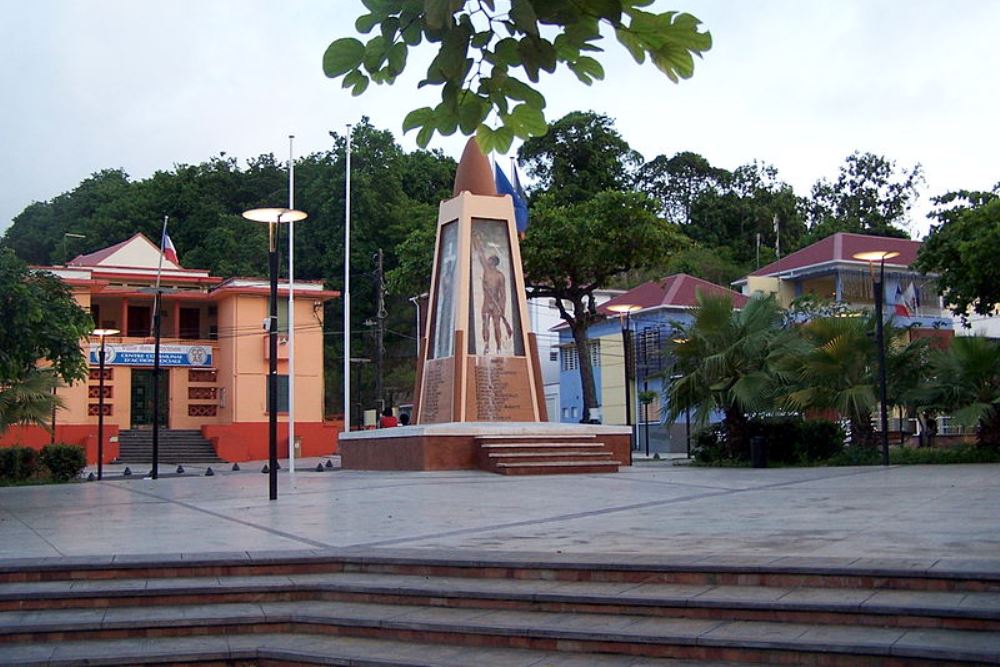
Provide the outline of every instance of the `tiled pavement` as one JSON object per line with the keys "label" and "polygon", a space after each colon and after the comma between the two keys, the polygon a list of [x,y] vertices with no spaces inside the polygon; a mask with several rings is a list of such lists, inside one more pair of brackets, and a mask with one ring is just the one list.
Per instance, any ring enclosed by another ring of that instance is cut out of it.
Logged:
{"label": "tiled pavement", "polygon": [[400,548],[579,554],[621,554],[626,561],[642,557],[821,558],[878,566],[879,560],[926,569],[945,558],[952,568],[962,559],[1000,561],[1000,465],[768,469],[703,469],[644,461],[617,474],[543,477],[506,477],[474,471],[436,472],[313,471],[318,459],[302,460],[294,476],[284,469],[279,473],[279,500],[267,499],[267,478],[256,464],[246,464],[240,473],[217,469],[214,477],[203,477],[203,469],[189,466],[180,477],[163,468],[159,480],[116,477],[116,467],[108,467],[106,481],[54,486],[0,488],[0,559],[89,555],[188,553],[345,548]]}

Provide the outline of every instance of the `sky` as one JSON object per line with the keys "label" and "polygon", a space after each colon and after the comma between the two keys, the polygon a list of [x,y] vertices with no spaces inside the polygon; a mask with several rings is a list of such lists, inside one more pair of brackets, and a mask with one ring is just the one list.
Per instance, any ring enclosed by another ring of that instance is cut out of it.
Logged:
{"label": "sky", "polygon": [[[702,154],[714,165],[731,169],[756,159],[777,166],[780,177],[804,196],[819,177],[834,178],[845,157],[855,150],[881,153],[905,167],[921,162],[927,180],[910,229],[916,239],[927,233],[929,197],[957,189],[989,189],[1000,180],[1000,136],[996,121],[1000,107],[1000,1],[994,0],[669,0],[657,0],[652,9],[688,11],[701,19],[715,41],[690,80],[674,85],[650,65],[638,66],[612,38],[604,41],[606,80],[586,88],[567,72],[542,81],[550,121],[574,110],[591,110],[612,116],[621,135],[647,159],[687,150]],[[272,151],[282,159],[288,156],[288,135],[294,134],[296,155],[330,148],[330,134],[368,115],[376,127],[392,130],[406,150],[415,149],[414,134],[402,135],[401,122],[407,110],[436,103],[437,89],[415,87],[429,62],[429,52],[412,53],[406,74],[392,87],[374,87],[357,99],[323,74],[320,59],[332,40],[353,34],[353,20],[364,11],[360,0],[150,0],[0,0],[0,152],[0,232],[31,202],[48,200],[71,189],[94,171],[121,167],[135,180],[181,164],[198,163],[222,152],[243,159]],[[464,138],[435,138],[431,145],[458,158]]]}

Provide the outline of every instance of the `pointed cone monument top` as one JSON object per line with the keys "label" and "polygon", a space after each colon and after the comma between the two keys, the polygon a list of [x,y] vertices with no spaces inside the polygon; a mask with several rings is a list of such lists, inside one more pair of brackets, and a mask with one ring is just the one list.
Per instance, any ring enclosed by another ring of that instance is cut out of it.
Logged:
{"label": "pointed cone monument top", "polygon": [[458,196],[463,190],[475,195],[497,195],[492,171],[489,161],[480,148],[474,137],[470,137],[463,152],[456,174],[453,191],[453,195]]}

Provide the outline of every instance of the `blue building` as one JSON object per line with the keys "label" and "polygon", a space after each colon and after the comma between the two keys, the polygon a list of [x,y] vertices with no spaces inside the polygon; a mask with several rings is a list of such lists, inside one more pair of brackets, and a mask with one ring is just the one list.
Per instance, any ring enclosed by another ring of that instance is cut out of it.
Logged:
{"label": "blue building", "polygon": [[[673,323],[688,324],[699,293],[727,294],[738,308],[748,301],[746,297],[727,288],[684,274],[677,274],[648,282],[613,298],[598,307],[598,312],[608,317],[589,328],[590,352],[602,422],[608,424],[626,424],[626,373],[623,327],[630,331],[635,351],[634,376],[630,389],[632,424],[638,424],[636,449],[645,450],[648,438],[650,453],[685,452],[687,445],[686,425],[683,417],[669,428],[662,424],[663,394],[662,375],[669,365],[661,352],[675,330]],[[558,420],[565,423],[579,423],[583,413],[583,396],[577,351],[567,324],[554,328],[559,335],[560,380]],[[644,406],[637,398],[641,391],[653,391],[660,397]],[[631,306],[636,308],[626,317],[620,317],[614,310],[616,306]]]}
{"label": "blue building", "polygon": [[935,275],[922,275],[910,267],[916,260],[921,243],[913,240],[846,233],[837,233],[788,255],[733,283],[744,295],[773,294],[782,307],[789,307],[796,298],[806,295],[813,295],[845,305],[854,310],[870,310],[874,307],[873,272],[879,272],[879,265],[854,257],[868,253],[879,252],[896,253],[885,260],[885,281],[883,285],[884,313],[893,317],[895,326],[909,329],[910,339],[925,337],[950,340],[953,333],[953,319],[937,294]]}

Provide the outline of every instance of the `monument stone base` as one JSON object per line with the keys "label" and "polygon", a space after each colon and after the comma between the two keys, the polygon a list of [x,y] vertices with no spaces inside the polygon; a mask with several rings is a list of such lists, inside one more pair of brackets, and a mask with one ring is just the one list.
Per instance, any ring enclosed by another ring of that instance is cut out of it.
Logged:
{"label": "monument stone base", "polygon": [[614,472],[619,465],[631,466],[630,430],[628,426],[571,424],[543,422],[455,422],[449,423],[406,426],[338,434],[342,469],[359,470],[408,470],[415,471],[480,469],[507,474],[536,474]]}

